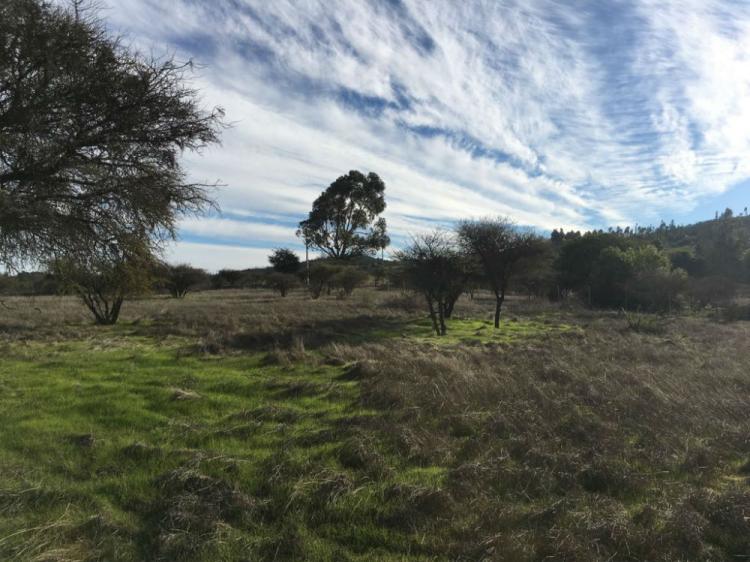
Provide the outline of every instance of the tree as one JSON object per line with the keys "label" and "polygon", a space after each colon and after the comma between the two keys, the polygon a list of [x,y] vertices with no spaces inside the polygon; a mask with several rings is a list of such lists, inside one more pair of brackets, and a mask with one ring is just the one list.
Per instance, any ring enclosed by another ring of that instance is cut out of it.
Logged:
{"label": "tree", "polygon": [[467,254],[475,256],[481,262],[487,281],[495,296],[496,302],[494,320],[495,329],[499,327],[501,309],[504,302],[508,285],[514,270],[522,260],[531,258],[541,253],[543,247],[541,239],[533,233],[520,230],[506,218],[495,218],[460,222],[457,228],[458,239],[461,246]]}
{"label": "tree", "polygon": [[268,277],[268,286],[277,291],[281,297],[286,297],[289,291],[297,285],[297,278],[292,274],[273,271]]}
{"label": "tree", "polygon": [[183,299],[191,289],[205,282],[209,279],[208,273],[202,269],[193,267],[188,264],[181,264],[172,266],[167,265],[163,272],[163,282],[164,286],[169,292],[172,297]]}
{"label": "tree", "polygon": [[668,255],[653,244],[641,244],[622,247],[614,245],[605,247],[596,254],[589,257],[590,265],[587,269],[587,278],[584,283],[588,290],[589,304],[600,307],[635,309],[643,309],[655,311],[670,311],[674,308],[678,296],[686,289],[687,275],[684,270],[677,268],[673,269]]}
{"label": "tree", "polygon": [[354,289],[364,284],[368,278],[367,273],[353,266],[346,266],[340,268],[337,273],[333,276],[332,281],[333,284],[340,289],[341,295],[348,297],[353,293]]}
{"label": "tree", "polygon": [[70,9],[44,0],[6,0],[0,4],[0,231],[0,262],[8,266],[31,262],[43,262],[58,256],[89,252],[95,243],[103,246],[93,254],[104,255],[112,244],[122,247],[136,232],[142,236],[136,245],[157,249],[164,240],[174,237],[176,220],[180,214],[202,211],[210,203],[205,184],[189,183],[179,164],[179,154],[217,142],[222,116],[221,109],[201,110],[196,92],[186,84],[185,74],[191,65],[168,60],[148,60],[126,48],[78,1]]}
{"label": "tree", "polygon": [[86,249],[79,249],[51,261],[48,266],[50,271],[63,281],[64,287],[78,295],[94,317],[97,324],[108,325],[117,323],[124,299],[129,296],[147,292],[151,285],[154,264],[149,247],[137,239],[122,245],[113,244],[106,246],[97,243]]}
{"label": "tree", "polygon": [[591,284],[599,255],[606,248],[613,247],[623,249],[630,245],[629,241],[613,234],[593,232],[588,232],[581,236],[568,238],[563,243],[555,264],[557,272],[559,285],[563,290],[581,292],[589,304],[593,304],[591,300],[592,288]]}
{"label": "tree", "polygon": [[318,299],[321,295],[325,287],[330,284],[332,280],[338,271],[338,268],[322,262],[315,262],[310,266],[309,277],[309,288],[312,299]]}
{"label": "tree", "polygon": [[384,195],[385,184],[377,174],[371,172],[367,176],[355,170],[333,182],[315,201],[307,219],[299,223],[297,234],[310,246],[319,250],[329,257],[339,259],[365,254],[371,254],[386,247],[390,241],[386,232],[386,220],[378,217],[386,208]]}
{"label": "tree", "polygon": [[446,335],[446,307],[452,307],[455,300],[451,301],[454,295],[462,293],[465,274],[461,256],[454,243],[447,234],[440,230],[414,238],[409,246],[395,255],[400,262],[410,286],[425,297],[434,331],[439,336]]}
{"label": "tree", "polygon": [[273,251],[272,255],[269,256],[269,260],[275,272],[287,274],[294,274],[299,271],[301,264],[299,257],[292,250],[285,248],[281,248]]}
{"label": "tree", "polygon": [[215,287],[220,289],[225,287],[234,288],[238,287],[244,276],[243,272],[239,270],[226,269],[222,269],[214,276],[213,281]]}

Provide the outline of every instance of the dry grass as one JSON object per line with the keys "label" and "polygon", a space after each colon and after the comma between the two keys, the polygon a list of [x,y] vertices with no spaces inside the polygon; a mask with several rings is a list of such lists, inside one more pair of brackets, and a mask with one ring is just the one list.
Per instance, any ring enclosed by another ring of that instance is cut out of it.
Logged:
{"label": "dry grass", "polygon": [[[46,450],[33,453],[45,461],[47,485],[25,486],[26,473],[42,471],[6,434],[8,461],[0,461],[0,471],[19,486],[0,490],[0,515],[36,521],[16,531],[29,534],[26,541],[0,536],[0,546],[21,560],[150,559],[175,560],[241,560],[243,551],[263,560],[740,560],[750,557],[750,354],[750,322],[721,323],[704,317],[629,317],[511,298],[505,315],[518,338],[489,338],[471,328],[440,342],[418,334],[425,313],[409,295],[363,290],[343,301],[333,297],[312,301],[299,291],[284,299],[263,291],[224,291],[195,294],[182,301],[156,297],[126,304],[122,324],[112,328],[95,327],[73,299],[8,299],[0,310],[1,346],[18,371],[35,381],[47,374],[58,390],[35,383],[23,387],[8,370],[0,381],[4,403],[22,412],[33,406],[67,431],[63,442],[52,424],[16,424],[25,435],[55,436]],[[458,302],[454,332],[492,316],[492,299],[482,295]],[[124,524],[101,507],[95,512],[84,511],[88,505],[114,505],[127,514]],[[81,500],[78,486],[93,486],[111,477],[112,482]],[[91,356],[102,365],[74,368],[63,362]],[[166,413],[173,417],[157,431],[144,419]],[[105,472],[124,462],[129,467],[128,479]],[[118,370],[133,363],[131,376],[118,378]],[[118,444],[126,427],[140,432]],[[45,506],[54,506],[55,518],[43,518]],[[78,505],[78,512],[60,511],[60,505]],[[75,425],[80,418],[98,429]]]}
{"label": "dry grass", "polygon": [[442,551],[464,560],[729,560],[750,555],[750,491],[743,468],[750,458],[750,357],[741,351],[750,337],[750,326],[744,323],[721,325],[691,318],[674,319],[660,336],[631,332],[622,320],[602,317],[589,323],[583,334],[557,335],[523,345],[440,348],[391,342],[361,346],[331,346],[329,354],[355,363],[348,375],[360,381],[363,406],[389,411],[387,416],[363,423],[363,430],[389,437],[389,446],[400,456],[425,467],[446,467],[445,498],[435,512]]}

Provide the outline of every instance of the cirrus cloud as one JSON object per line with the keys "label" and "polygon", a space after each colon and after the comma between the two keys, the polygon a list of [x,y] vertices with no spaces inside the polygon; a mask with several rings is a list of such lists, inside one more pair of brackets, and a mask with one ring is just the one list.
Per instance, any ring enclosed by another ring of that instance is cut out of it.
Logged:
{"label": "cirrus cloud", "polygon": [[190,58],[204,65],[194,78],[207,104],[224,105],[234,126],[225,133],[223,145],[186,158],[186,167],[195,179],[221,179],[226,186],[217,195],[225,216],[183,221],[183,244],[244,245],[249,251],[227,250],[225,266],[240,266],[239,257],[260,260],[258,249],[297,244],[293,228],[325,185],[351,168],[377,172],[387,181],[388,219],[397,245],[410,233],[470,216],[501,214],[538,229],[583,228],[648,221],[689,211],[750,177],[750,4],[729,0],[651,1],[569,4],[548,0],[498,2],[434,0],[259,1],[133,0],[112,5],[106,14],[114,29],[124,32],[138,48]]}

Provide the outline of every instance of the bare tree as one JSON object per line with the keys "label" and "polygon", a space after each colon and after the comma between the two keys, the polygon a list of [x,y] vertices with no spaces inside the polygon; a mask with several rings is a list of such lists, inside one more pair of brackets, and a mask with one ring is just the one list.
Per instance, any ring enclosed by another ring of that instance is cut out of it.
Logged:
{"label": "bare tree", "polygon": [[445,321],[447,308],[449,316],[455,300],[453,295],[462,293],[462,284],[465,278],[461,257],[453,241],[445,232],[437,231],[414,237],[410,245],[395,254],[400,262],[409,285],[425,297],[434,331],[439,336],[447,334]]}
{"label": "bare tree", "polygon": [[466,253],[474,256],[480,261],[487,281],[495,296],[496,302],[494,320],[494,326],[498,329],[502,306],[504,302],[509,282],[514,270],[521,260],[533,257],[542,251],[543,243],[541,238],[531,232],[520,230],[510,220],[503,218],[461,221],[457,228],[459,244]]}

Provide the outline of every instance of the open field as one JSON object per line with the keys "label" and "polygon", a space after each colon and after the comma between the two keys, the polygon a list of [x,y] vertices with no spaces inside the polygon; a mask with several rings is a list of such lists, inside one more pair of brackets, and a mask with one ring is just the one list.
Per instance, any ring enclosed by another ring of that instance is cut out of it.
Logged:
{"label": "open field", "polygon": [[491,328],[492,301],[462,297],[444,339],[433,336],[420,302],[397,292],[359,290],[349,299],[308,300],[300,291],[283,300],[264,291],[220,291],[191,294],[183,301],[158,297],[126,304],[117,327],[95,327],[77,301],[65,298],[5,299],[0,313],[0,560],[46,561],[101,560],[738,560],[750,558],[750,322],[721,323],[706,317],[644,317],[639,325],[618,315],[511,299],[499,331]]}

